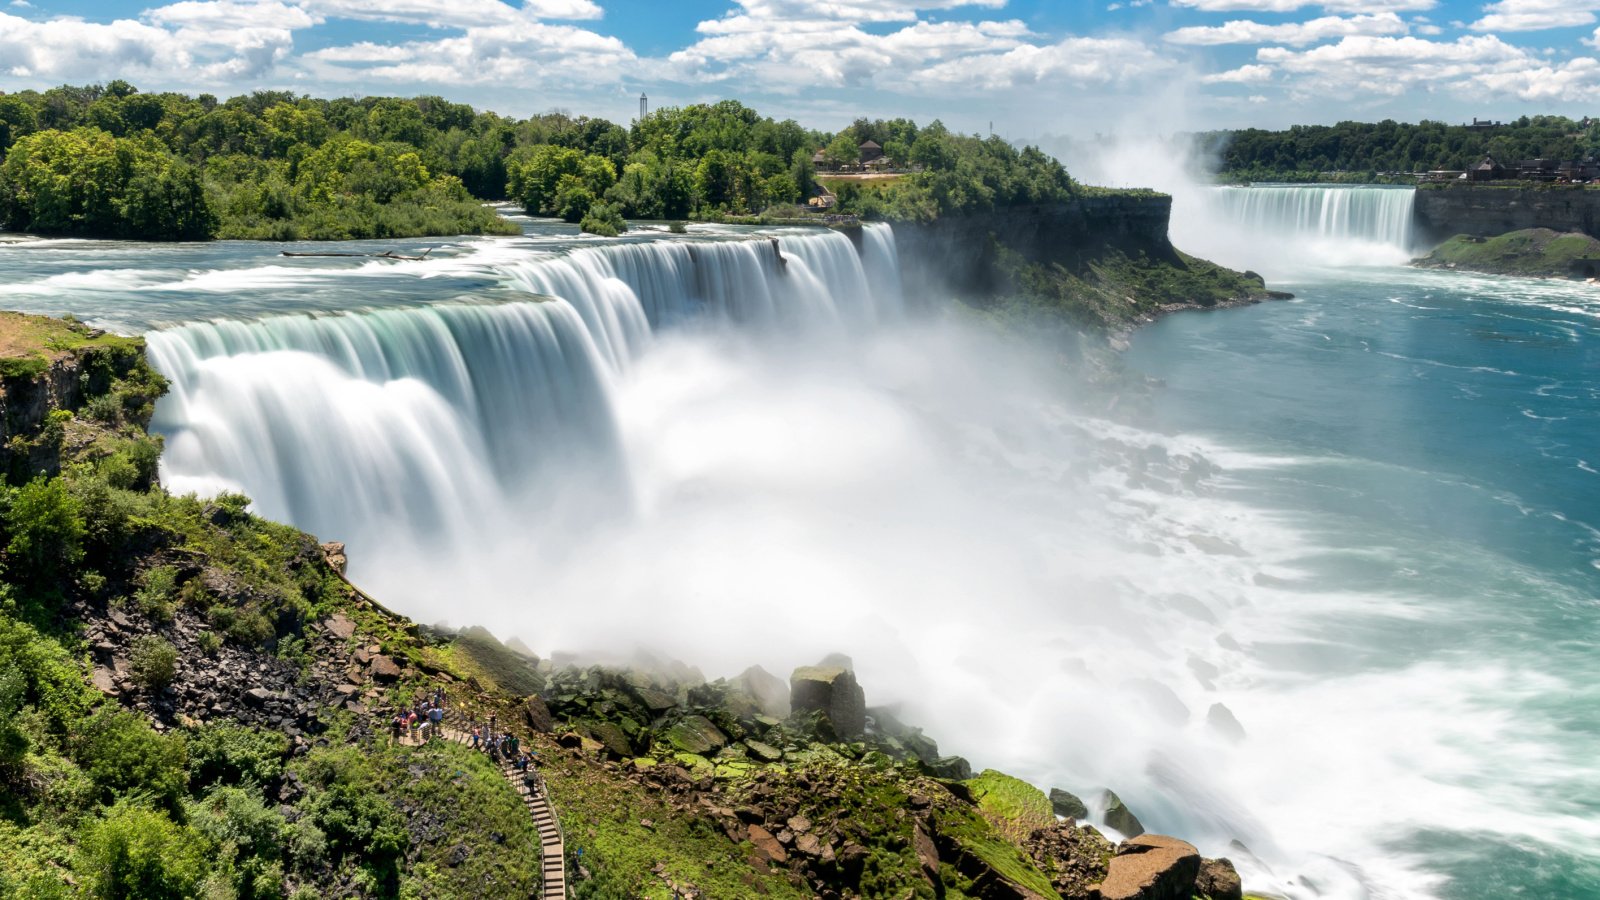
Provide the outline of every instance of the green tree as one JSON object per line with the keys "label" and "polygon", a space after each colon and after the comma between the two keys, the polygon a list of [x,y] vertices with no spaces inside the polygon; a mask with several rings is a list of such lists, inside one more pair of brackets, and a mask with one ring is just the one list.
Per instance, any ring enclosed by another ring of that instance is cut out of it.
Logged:
{"label": "green tree", "polygon": [[178,825],[162,812],[123,802],[83,828],[73,867],[81,880],[87,896],[101,900],[164,900],[193,897],[207,870],[208,843],[194,830]]}
{"label": "green tree", "polygon": [[5,535],[5,568],[8,575],[17,582],[38,588],[56,585],[83,558],[84,522],[77,502],[59,477],[40,476],[11,493],[4,514]]}

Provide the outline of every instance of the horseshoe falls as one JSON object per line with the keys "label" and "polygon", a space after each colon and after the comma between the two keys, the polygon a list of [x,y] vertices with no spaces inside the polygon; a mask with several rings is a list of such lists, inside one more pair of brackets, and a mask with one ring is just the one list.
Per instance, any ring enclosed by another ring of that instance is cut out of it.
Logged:
{"label": "horseshoe falls", "polygon": [[1152,831],[1179,834],[1238,864],[1252,890],[1300,898],[1600,897],[1600,656],[1595,645],[1600,607],[1600,305],[1589,286],[1407,270],[1406,190],[1272,187],[1216,190],[1205,206],[1180,196],[1173,228],[1179,247],[1292,280],[1297,300],[1161,320],[1131,337],[1129,382],[1160,381],[1107,413],[1103,386],[1062,371],[1054,348],[999,333],[941,296],[905,296],[893,230],[874,225],[855,242],[833,232],[695,227],[687,237],[642,228],[619,240],[582,239],[538,223],[523,238],[435,241],[429,262],[280,258],[277,246],[40,241],[0,249],[9,305],[148,334],[151,356],[173,386],[157,408],[165,484],[177,491],[243,491],[261,512],[349,546],[352,580],[419,620],[483,625],[539,650],[615,662],[648,650],[724,677],[755,663],[779,672],[835,651],[851,655],[871,703],[895,705],[938,737],[945,751],[1090,798],[1110,786]]}
{"label": "horseshoe falls", "polygon": [[1342,267],[1402,264],[1422,252],[1416,245],[1414,214],[1415,188],[1404,187],[1321,185],[1254,185],[1247,187],[1204,187],[1185,185],[1176,190],[1173,242],[1207,258],[1280,277],[1310,267]]}

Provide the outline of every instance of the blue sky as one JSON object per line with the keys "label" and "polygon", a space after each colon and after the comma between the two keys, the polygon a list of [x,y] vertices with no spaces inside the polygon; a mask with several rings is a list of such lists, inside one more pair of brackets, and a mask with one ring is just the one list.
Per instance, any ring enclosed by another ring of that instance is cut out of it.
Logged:
{"label": "blue sky", "polygon": [[858,115],[941,118],[956,128],[1017,136],[1284,125],[1342,120],[1508,118],[1532,113],[1600,114],[1600,0],[832,0],[176,0],[0,0],[0,90],[125,78],[142,87],[228,95],[268,87],[325,96],[434,93],[517,116],[557,108],[627,122],[645,90],[656,106],[734,97],[770,113],[831,131]]}

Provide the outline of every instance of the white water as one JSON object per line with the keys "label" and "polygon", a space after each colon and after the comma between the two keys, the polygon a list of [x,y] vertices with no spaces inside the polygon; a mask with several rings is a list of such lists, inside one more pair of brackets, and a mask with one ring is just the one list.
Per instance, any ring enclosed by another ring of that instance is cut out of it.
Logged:
{"label": "white water", "polygon": [[1399,265],[1418,255],[1414,231],[1414,189],[1399,187],[1302,185],[1257,185],[1249,187],[1183,187],[1176,193],[1171,239],[1183,250],[1233,266],[1258,270],[1269,277],[1288,276],[1314,269]]}
{"label": "white water", "polygon": [[[419,619],[484,624],[539,649],[626,660],[640,648],[694,662],[714,678],[759,662],[778,673],[836,650],[853,655],[872,703],[898,701],[951,752],[1086,796],[1111,785],[1153,829],[1182,835],[1243,865],[1249,886],[1302,897],[1431,896],[1438,879],[1383,843],[1413,827],[1479,826],[1564,842],[1599,836],[1583,822],[1506,813],[1527,803],[1515,785],[1477,793],[1436,774],[1530,767],[1543,746],[1513,715],[1484,716],[1455,668],[1363,672],[1316,654],[1329,620],[1389,631],[1430,615],[1419,598],[1299,585],[1309,559],[1358,551],[1328,547],[1316,518],[1269,514],[1229,496],[1248,473],[1330,463],[1239,452],[1191,438],[1151,434],[1081,413],[1060,392],[1060,374],[1019,347],[933,317],[906,316],[890,230],[872,227],[860,253],[834,233],[784,238],[782,268],[766,240],[616,242],[559,251],[495,241],[415,271],[438,279],[487,270],[523,298],[511,303],[440,302],[327,315],[193,323],[150,335],[156,363],[175,383],[157,418],[169,441],[162,476],[176,490],[244,489],[263,512],[349,544],[354,580]],[[1488,668],[1476,676],[1484,688],[1537,694],[1541,676]],[[1221,702],[1240,718],[1249,737],[1235,746],[1205,724],[1209,706]],[[363,277],[364,268],[316,275],[283,269],[282,286]],[[1201,549],[1210,537],[1238,546],[1240,554]],[[1228,849],[1233,838],[1249,845],[1260,865]]]}

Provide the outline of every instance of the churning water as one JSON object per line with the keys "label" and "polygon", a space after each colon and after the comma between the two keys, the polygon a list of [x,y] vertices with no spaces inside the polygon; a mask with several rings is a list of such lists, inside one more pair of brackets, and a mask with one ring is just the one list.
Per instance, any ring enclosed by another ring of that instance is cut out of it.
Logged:
{"label": "churning water", "polygon": [[[836,650],[853,655],[871,702],[899,702],[951,752],[1087,796],[1113,786],[1151,829],[1183,835],[1242,864],[1250,886],[1300,897],[1600,897],[1596,622],[1600,551],[1599,303],[1585,286],[1370,268],[1290,267],[1289,245],[1390,244],[1384,197],[1227,198],[1208,213],[1261,222],[1254,252],[1284,261],[1299,301],[1165,320],[1137,335],[1129,360],[1165,384],[1117,419],[1086,413],[1085,392],[1037,353],[943,313],[939,298],[901,297],[892,231],[869,228],[859,250],[835,233],[719,231],[596,242],[535,225],[525,239],[439,242],[430,263],[278,259],[275,246],[227,244],[169,247],[62,241],[0,248],[11,305],[143,330],[174,391],[158,408],[166,484],[180,490],[244,489],[262,511],[350,545],[353,577],[393,606],[425,620],[482,623],[540,649],[625,659],[643,647],[728,675],[756,662],[778,672]],[[1174,229],[1217,232],[1184,208]]]}

